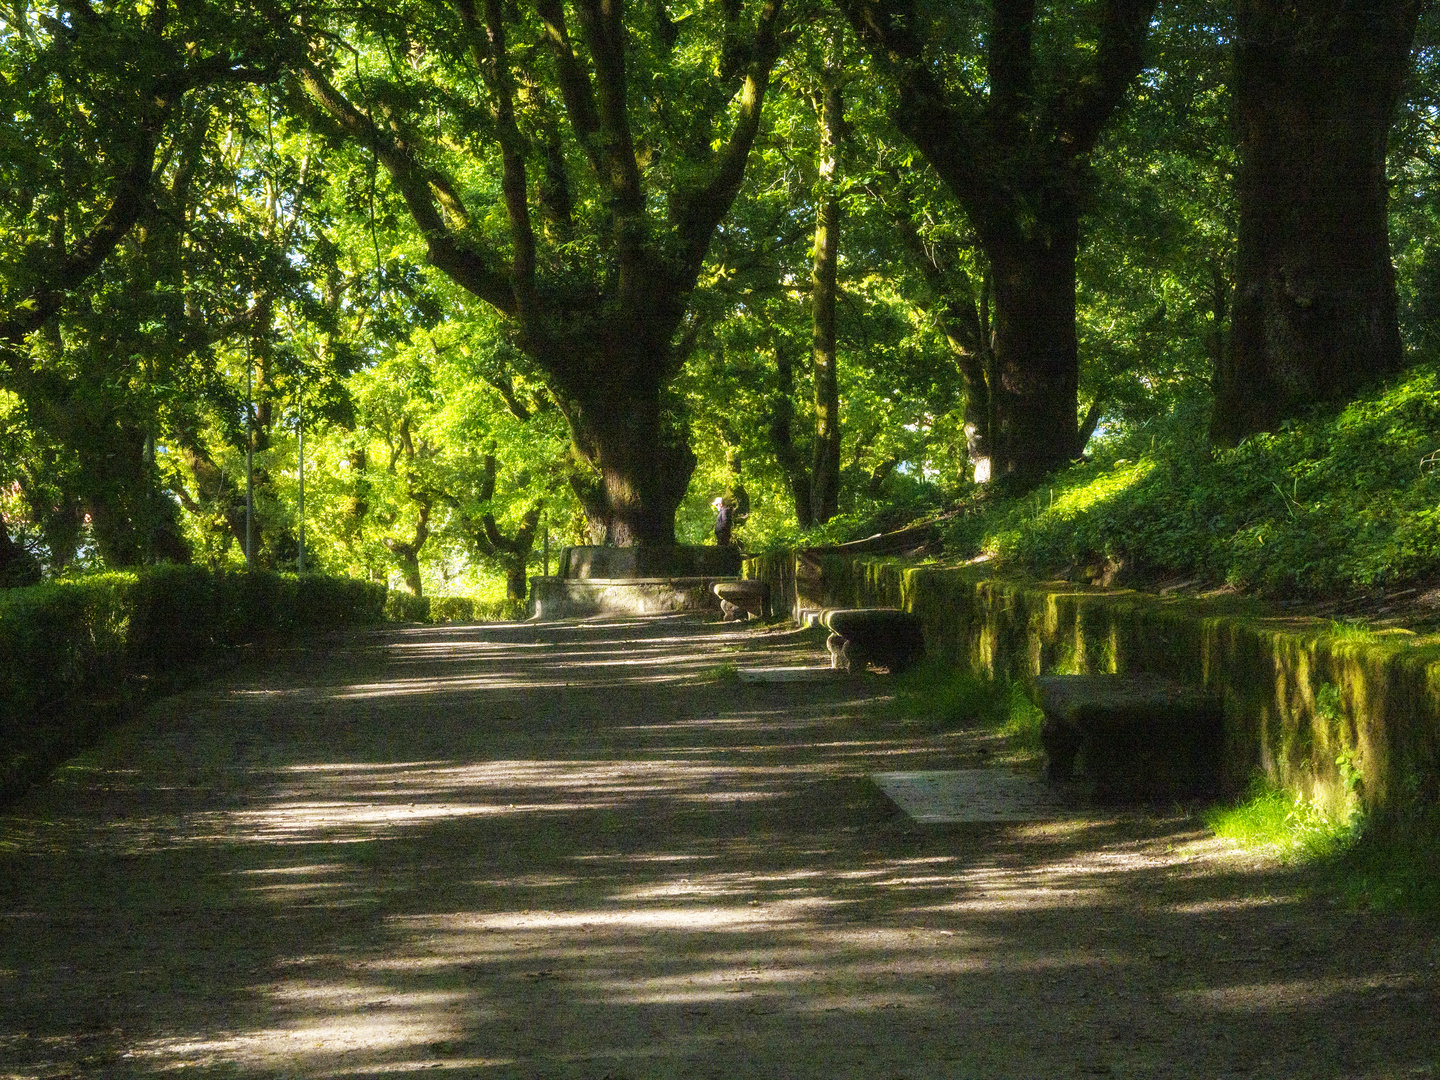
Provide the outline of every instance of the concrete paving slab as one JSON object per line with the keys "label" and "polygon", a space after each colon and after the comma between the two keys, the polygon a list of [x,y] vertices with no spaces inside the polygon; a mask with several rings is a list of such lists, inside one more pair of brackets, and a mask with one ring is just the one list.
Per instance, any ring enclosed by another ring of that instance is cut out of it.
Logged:
{"label": "concrete paving slab", "polygon": [[778,667],[744,668],[738,670],[739,681],[751,683],[785,683],[831,681],[844,674],[831,667],[802,666],[804,667]]}
{"label": "concrete paving slab", "polygon": [[999,822],[1048,820],[1065,816],[1070,812],[1061,797],[1041,780],[996,769],[968,769],[877,773],[870,775],[873,782],[914,821],[925,823]]}

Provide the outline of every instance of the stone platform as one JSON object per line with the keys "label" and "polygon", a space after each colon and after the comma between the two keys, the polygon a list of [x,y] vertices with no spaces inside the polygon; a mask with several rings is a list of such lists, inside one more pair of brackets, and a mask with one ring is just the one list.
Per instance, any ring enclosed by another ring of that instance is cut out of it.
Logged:
{"label": "stone platform", "polygon": [[930,824],[981,822],[1018,822],[1051,820],[1066,816],[1071,812],[1062,798],[1039,779],[1010,773],[996,768],[872,773],[871,780],[914,821]]}
{"label": "stone platform", "polygon": [[669,547],[629,547],[573,546],[561,550],[557,575],[530,578],[531,617],[536,620],[591,617],[597,615],[655,615],[689,611],[720,612],[720,602],[712,590],[715,583],[739,580],[741,557],[736,549],[716,546],[680,545]]}
{"label": "stone platform", "polygon": [[708,577],[584,579],[576,580],[553,577],[532,577],[531,582],[532,618],[539,620],[586,617],[603,614],[636,615],[664,614],[688,611],[719,611],[719,602],[710,589],[717,579]]}

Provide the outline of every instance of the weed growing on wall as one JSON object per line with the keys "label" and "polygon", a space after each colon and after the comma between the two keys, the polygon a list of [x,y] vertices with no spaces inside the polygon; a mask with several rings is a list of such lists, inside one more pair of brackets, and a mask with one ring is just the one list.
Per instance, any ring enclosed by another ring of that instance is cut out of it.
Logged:
{"label": "weed growing on wall", "polygon": [[1257,780],[1251,786],[1245,797],[1235,803],[1213,808],[1204,815],[1205,823],[1216,835],[1245,847],[1266,850],[1286,862],[1323,860],[1337,856],[1355,842],[1363,830],[1364,818],[1357,806],[1339,813],[1327,812],[1315,803]]}

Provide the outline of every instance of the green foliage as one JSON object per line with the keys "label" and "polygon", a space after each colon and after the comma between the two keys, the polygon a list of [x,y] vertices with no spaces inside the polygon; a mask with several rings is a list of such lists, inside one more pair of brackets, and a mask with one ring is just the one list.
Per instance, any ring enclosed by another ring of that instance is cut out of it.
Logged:
{"label": "green foliage", "polygon": [[474,620],[480,622],[515,622],[524,621],[529,615],[527,601],[510,598],[496,600],[474,602],[473,615]]}
{"label": "green foliage", "polygon": [[995,728],[1003,727],[1010,717],[1010,698],[1006,688],[994,681],[933,659],[927,661],[901,674],[896,681],[897,705],[904,714],[919,719],[932,720],[946,728],[986,727]]}
{"label": "green foliage", "polygon": [[1354,844],[1345,849],[1330,863],[1329,886],[1350,908],[1402,910],[1425,916],[1432,920],[1440,919],[1440,812],[1434,807],[1416,807],[1397,820],[1367,828]]}
{"label": "green foliage", "polygon": [[416,595],[399,589],[389,591],[385,601],[384,614],[386,619],[393,622],[429,622],[431,615],[431,598]]}
{"label": "green foliage", "polygon": [[1233,804],[1211,808],[1204,815],[1205,824],[1218,836],[1246,847],[1259,848],[1276,855],[1284,861],[1314,861],[1334,858],[1354,844],[1363,831],[1364,819],[1355,805],[1343,812],[1329,812],[1301,796],[1282,791],[1257,779],[1243,799]]}
{"label": "green foliage", "polygon": [[982,676],[931,658],[900,676],[897,681],[897,707],[904,716],[936,724],[945,729],[982,728],[998,731],[1005,736],[1012,749],[1027,757],[1041,750],[1040,731],[1043,715],[1030,701],[1021,684]]}
{"label": "green foliage", "polygon": [[709,674],[710,680],[720,683],[738,683],[740,678],[738,665],[730,660],[717,665],[710,669]]}
{"label": "green foliage", "polygon": [[475,620],[475,602],[466,596],[431,597],[429,601],[428,620],[437,623],[467,623]]}
{"label": "green foliage", "polygon": [[1233,804],[1211,808],[1204,816],[1206,825],[1219,837],[1277,856],[1282,862],[1311,864],[1319,873],[1322,887],[1351,908],[1403,910],[1431,917],[1440,916],[1440,811],[1409,792],[1400,814],[1383,821],[1368,821],[1353,804],[1348,811],[1328,813],[1303,798],[1276,789],[1257,779],[1244,798]]}
{"label": "green foliage", "polygon": [[1218,586],[1226,584],[1271,596],[1338,596],[1429,579],[1440,572],[1440,475],[1430,456],[1440,445],[1440,372],[1427,365],[1339,411],[1248,439],[1235,450],[1212,452],[1204,444],[1198,401],[1102,444],[1093,461],[1072,467],[1023,499],[979,503],[951,529],[950,550],[955,554],[988,553],[997,563],[1038,575],[1088,577],[1105,564],[1121,563],[1143,575],[1177,577]]}

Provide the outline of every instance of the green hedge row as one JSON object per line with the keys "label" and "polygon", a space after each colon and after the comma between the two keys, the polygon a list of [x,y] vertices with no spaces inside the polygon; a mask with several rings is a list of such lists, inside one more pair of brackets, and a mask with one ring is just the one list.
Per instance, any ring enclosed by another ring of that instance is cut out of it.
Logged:
{"label": "green hedge row", "polygon": [[477,601],[470,598],[456,596],[434,597],[417,597],[403,590],[389,593],[385,603],[385,615],[388,620],[399,622],[459,623],[480,622],[503,622],[524,621],[528,616],[528,606],[525,600],[508,599],[493,601]]}
{"label": "green hedge row", "polygon": [[167,678],[206,666],[237,646],[279,643],[305,633],[376,622],[384,617],[385,585],[318,575],[285,575],[262,572],[218,573],[191,566],[161,566],[134,574],[112,574],[0,591],[0,803],[7,800],[123,714],[130,692],[145,679]]}

